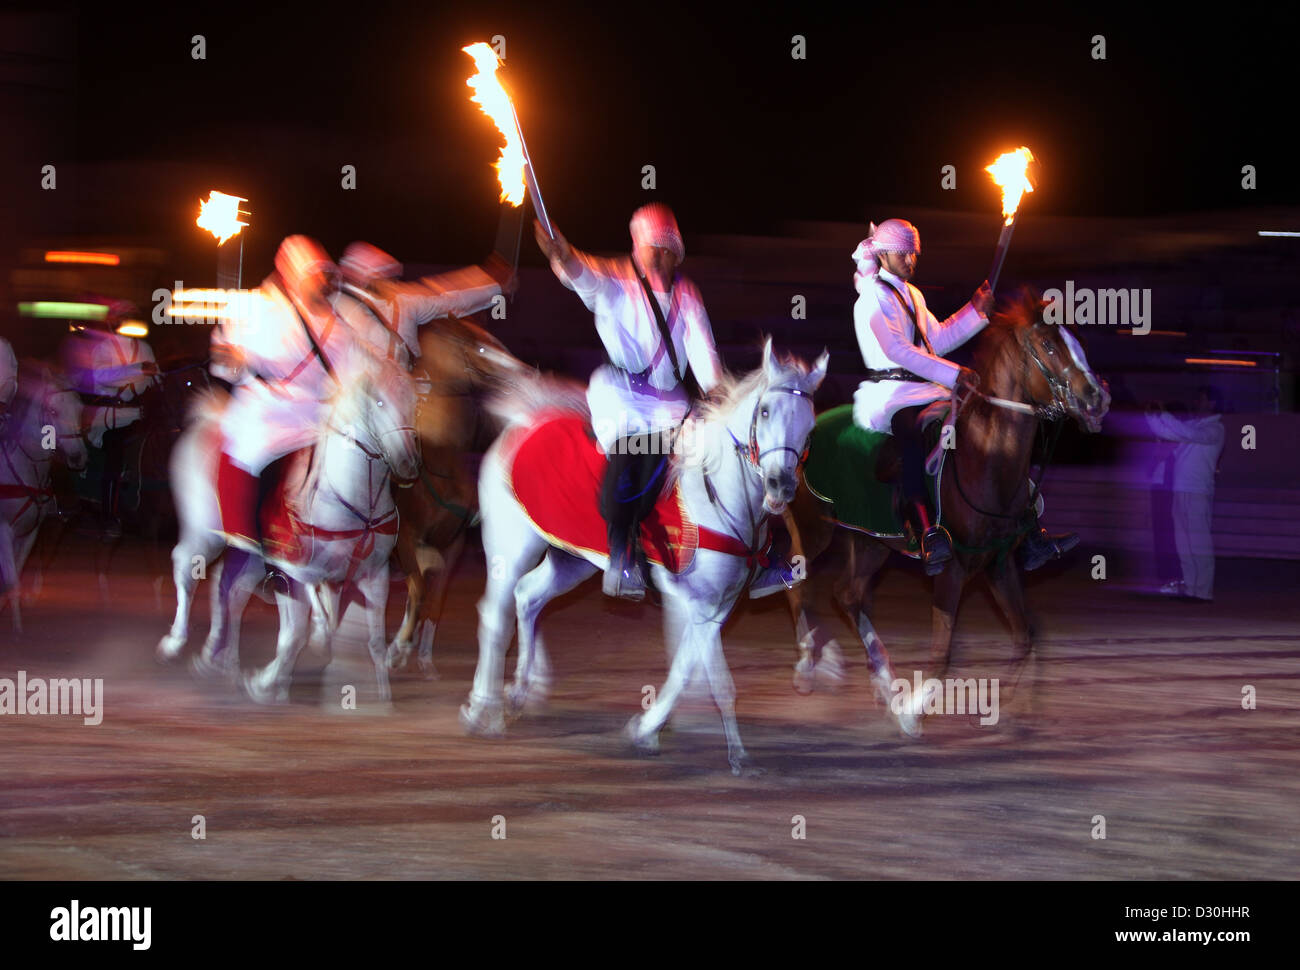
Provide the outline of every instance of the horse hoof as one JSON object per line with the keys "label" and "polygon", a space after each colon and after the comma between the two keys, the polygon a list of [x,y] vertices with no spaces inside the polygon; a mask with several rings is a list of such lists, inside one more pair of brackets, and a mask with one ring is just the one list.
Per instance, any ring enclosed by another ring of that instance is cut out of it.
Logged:
{"label": "horse hoof", "polygon": [[214,661],[206,654],[202,652],[192,658],[190,664],[191,673],[197,678],[202,680],[232,683],[236,682],[238,671],[237,664]]}
{"label": "horse hoof", "polygon": [[505,737],[505,719],[501,706],[476,705],[478,706],[462,705],[459,711],[459,719],[464,732],[471,736],[493,739]]}
{"label": "horse hoof", "polygon": [[279,705],[287,702],[288,696],[288,690],[277,686],[266,688],[260,684],[258,674],[254,673],[244,674],[240,679],[240,683],[248,697],[256,703],[264,705]]}
{"label": "horse hoof", "polygon": [[766,770],[753,763],[747,753],[742,750],[738,754],[730,755],[728,758],[732,773],[735,777],[748,777],[752,778],[764,775]]}
{"label": "horse hoof", "polygon": [[167,634],[161,638],[155,650],[155,658],[158,663],[163,664],[174,663],[179,657],[187,640]]}
{"label": "horse hoof", "polygon": [[660,746],[658,732],[647,735],[641,733],[641,716],[637,715],[630,719],[624,730],[624,735],[635,751],[640,754],[652,756],[660,754]]}
{"label": "horse hoof", "polygon": [[816,669],[810,656],[804,655],[797,663],[794,668],[793,687],[796,693],[806,696],[813,693],[816,685]]}
{"label": "horse hoof", "polygon": [[399,670],[405,668],[409,660],[414,643],[395,640],[388,646],[387,657],[387,665],[390,670]]}
{"label": "horse hoof", "polygon": [[418,665],[424,680],[428,681],[439,680],[440,676],[434,664],[431,660],[419,659]]}

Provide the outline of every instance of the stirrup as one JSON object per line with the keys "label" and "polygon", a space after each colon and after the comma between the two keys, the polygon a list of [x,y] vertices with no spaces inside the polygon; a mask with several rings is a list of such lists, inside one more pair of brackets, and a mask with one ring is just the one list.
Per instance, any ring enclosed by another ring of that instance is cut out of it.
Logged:
{"label": "stirrup", "polygon": [[926,575],[933,576],[940,574],[952,559],[953,555],[951,535],[945,527],[936,524],[926,531],[921,542],[922,559]]}
{"label": "stirrup", "polygon": [[605,571],[601,589],[606,595],[635,602],[644,600],[646,593],[646,585],[643,571],[634,553],[623,557],[611,555],[609,565]]}
{"label": "stirrup", "polygon": [[791,590],[802,581],[795,576],[789,563],[784,560],[774,560],[756,575],[749,588],[748,594],[751,599],[758,599],[776,593]]}

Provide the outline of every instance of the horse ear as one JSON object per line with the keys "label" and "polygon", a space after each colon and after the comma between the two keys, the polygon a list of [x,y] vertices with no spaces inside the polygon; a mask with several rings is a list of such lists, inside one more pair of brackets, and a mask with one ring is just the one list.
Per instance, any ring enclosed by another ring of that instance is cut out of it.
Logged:
{"label": "horse ear", "polygon": [[829,354],[828,350],[824,349],[822,354],[818,357],[808,378],[805,388],[809,393],[813,393],[820,387],[827,373],[829,358]]}
{"label": "horse ear", "polygon": [[776,366],[773,355],[773,344],[772,339],[769,335],[764,341],[762,361],[762,366],[769,379],[774,379],[779,376],[779,368]]}

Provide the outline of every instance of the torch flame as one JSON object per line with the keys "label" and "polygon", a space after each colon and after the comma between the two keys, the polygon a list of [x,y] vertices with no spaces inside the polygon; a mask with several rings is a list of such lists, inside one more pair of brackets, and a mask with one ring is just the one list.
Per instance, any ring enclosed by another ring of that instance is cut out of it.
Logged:
{"label": "torch flame", "polygon": [[500,64],[492,47],[483,41],[463,48],[475,61],[478,72],[465,83],[476,92],[471,98],[494,123],[505,139],[500,158],[494,165],[501,187],[501,200],[517,207],[523,203],[525,195],[525,157],[512,103],[497,75]]}
{"label": "torch flame", "polygon": [[239,233],[248,223],[239,220],[239,203],[248,200],[212,190],[207,201],[200,200],[200,213],[196,221],[197,225],[217,237],[219,246]]}
{"label": "torch flame", "polygon": [[994,181],[1002,190],[1002,213],[1005,219],[1005,225],[1011,225],[1023,194],[1034,190],[1027,177],[1027,167],[1034,157],[1029,149],[1022,146],[1016,150],[999,156],[996,161],[985,169],[990,173]]}

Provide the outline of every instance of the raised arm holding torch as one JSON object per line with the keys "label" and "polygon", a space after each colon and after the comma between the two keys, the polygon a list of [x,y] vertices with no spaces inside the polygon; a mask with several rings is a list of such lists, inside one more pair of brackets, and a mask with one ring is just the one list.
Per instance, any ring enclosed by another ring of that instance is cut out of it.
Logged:
{"label": "raised arm holding torch", "polygon": [[1004,221],[995,252],[992,268],[989,277],[990,287],[995,290],[1014,229],[1020,201],[1025,192],[1032,192],[1034,187],[1028,174],[1029,165],[1034,157],[1028,148],[1023,147],[1002,155],[992,164],[986,168],[995,182],[1002,190],[1003,198],[1002,211]]}

